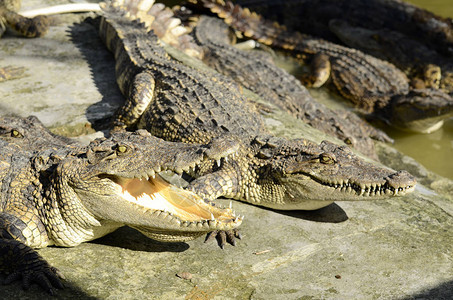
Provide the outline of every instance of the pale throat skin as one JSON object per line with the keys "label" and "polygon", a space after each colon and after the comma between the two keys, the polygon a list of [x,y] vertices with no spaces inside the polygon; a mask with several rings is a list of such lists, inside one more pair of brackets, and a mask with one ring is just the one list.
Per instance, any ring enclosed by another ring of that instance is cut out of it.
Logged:
{"label": "pale throat skin", "polygon": [[[36,233],[25,237],[26,245],[40,247],[54,244],[61,246],[75,246],[82,242],[94,239],[124,225],[138,228],[152,236],[154,231],[166,241],[186,241],[213,230],[227,230],[235,228],[240,225],[241,219],[235,216],[230,209],[224,209],[210,205],[197,195],[167,183],[156,174],[163,170],[169,170],[179,173],[192,169],[205,160],[219,160],[235,152],[236,145],[227,141],[202,146],[168,142],[152,137],[146,130],[133,133],[117,133],[108,139],[98,139],[86,147],[72,145],[64,146],[59,149],[52,148],[36,152],[14,152],[15,148],[20,149],[23,136],[17,138],[18,144],[6,143],[3,150],[6,167],[12,157],[19,157],[13,160],[24,163],[21,170],[12,180],[11,191],[17,190],[16,185],[23,188],[32,182],[37,188],[35,195],[44,195],[27,204],[34,215],[31,219],[42,218],[31,222],[43,224],[47,233],[41,233],[42,239],[36,239]],[[15,214],[15,207],[22,204],[19,192],[2,211],[8,214]],[[47,181],[39,184],[40,178],[33,174],[34,170],[43,173],[49,173]],[[47,217],[37,217],[42,215],[41,206],[43,201],[48,206]],[[17,162],[15,169],[21,165]],[[4,173],[1,177],[11,175]]]}
{"label": "pale throat skin", "polygon": [[[108,138],[95,139],[87,147],[74,143],[64,144],[64,139],[53,135],[41,124],[30,124],[39,121],[35,118],[19,118],[15,119],[0,117],[0,272],[8,273],[7,283],[23,277],[25,287],[35,281],[52,294],[54,287],[62,288],[59,272],[51,266],[33,249],[54,245],[69,247],[100,237],[124,225],[135,228],[147,236],[161,241],[172,242],[188,241],[207,233],[221,231],[234,231],[242,222],[242,217],[236,215],[232,209],[213,205],[194,193],[170,184],[161,178],[158,172],[171,171],[177,174],[191,171],[206,160],[220,163],[238,150],[237,142],[227,137],[214,140],[205,145],[168,142],[152,136],[142,129],[135,132],[115,132]],[[34,133],[39,133],[39,137],[34,137]]]}

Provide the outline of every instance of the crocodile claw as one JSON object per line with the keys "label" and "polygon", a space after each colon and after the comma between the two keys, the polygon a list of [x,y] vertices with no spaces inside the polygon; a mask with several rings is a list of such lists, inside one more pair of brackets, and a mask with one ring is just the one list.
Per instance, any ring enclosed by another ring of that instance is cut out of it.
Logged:
{"label": "crocodile claw", "polygon": [[9,273],[3,282],[4,285],[10,284],[15,281],[22,280],[22,285],[24,290],[28,290],[32,283],[36,283],[47,292],[52,295],[55,295],[54,288],[63,289],[64,285],[61,281],[64,277],[59,270],[54,267],[50,266],[48,262],[41,257],[36,251],[18,241],[12,240],[10,241],[3,241],[3,247],[8,248],[11,246],[15,247],[10,249],[14,256],[9,258],[16,262],[13,271]]}
{"label": "crocodile claw", "polygon": [[33,270],[28,270],[21,272],[17,271],[7,276],[3,283],[6,285],[11,283],[22,278],[22,285],[24,290],[28,290],[32,283],[36,283],[40,285],[42,289],[50,294],[55,295],[54,288],[63,289],[64,287],[63,282],[62,284],[61,279],[64,279],[62,275],[56,268],[47,266],[43,266],[42,268],[38,268]]}
{"label": "crocodile claw", "polygon": [[242,236],[237,228],[232,230],[226,230],[228,231],[219,230],[213,231],[207,234],[205,241],[205,243],[213,239],[215,237],[221,249],[225,249],[224,248],[227,242],[233,246],[236,246],[236,238],[238,239],[242,239]]}

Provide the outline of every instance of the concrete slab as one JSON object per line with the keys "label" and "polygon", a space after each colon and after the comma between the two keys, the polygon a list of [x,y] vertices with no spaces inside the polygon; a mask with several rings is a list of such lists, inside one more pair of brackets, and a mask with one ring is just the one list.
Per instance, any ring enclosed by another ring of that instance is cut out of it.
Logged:
{"label": "concrete slab", "polygon": [[[380,144],[380,157],[384,163],[396,169],[407,168],[424,183],[411,195],[390,201],[337,203],[320,210],[310,212],[298,211],[278,212],[241,203],[234,203],[235,210],[246,216],[242,229],[244,237],[235,247],[228,246],[222,251],[213,243],[204,244],[202,239],[186,243],[167,244],[154,241],[129,228],[123,228],[101,239],[72,248],[51,247],[39,250],[40,254],[65,275],[66,288],[58,292],[57,298],[66,299],[449,299],[453,298],[453,202],[450,197],[453,192],[453,183],[427,171],[416,162],[387,146]],[[0,40],[0,65],[25,66],[27,77],[0,83],[1,96],[0,107],[2,114],[15,113],[23,116],[34,114],[57,133],[71,136],[95,132],[104,128],[102,124],[123,100],[115,83],[112,57],[99,40],[96,31],[87,22],[75,26],[87,15],[68,15],[54,18],[54,26],[45,38],[28,40],[12,36],[6,36]],[[269,125],[279,135],[300,136],[301,132],[313,139],[324,138],[284,114],[278,112],[266,116]],[[34,285],[27,291],[23,291],[19,282],[2,288],[1,297],[7,299],[40,299],[49,297]],[[177,277],[182,271],[193,275],[190,280]],[[30,6],[37,5],[31,0]]]}

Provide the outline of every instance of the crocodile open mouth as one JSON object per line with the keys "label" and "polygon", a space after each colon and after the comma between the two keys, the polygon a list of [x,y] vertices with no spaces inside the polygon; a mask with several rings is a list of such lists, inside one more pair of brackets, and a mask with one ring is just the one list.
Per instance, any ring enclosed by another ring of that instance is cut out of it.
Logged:
{"label": "crocodile open mouth", "polygon": [[222,208],[206,202],[196,194],[178,187],[167,182],[157,174],[153,177],[148,178],[115,178],[115,181],[118,185],[118,191],[125,200],[143,207],[157,211],[161,211],[178,218],[182,221],[195,222],[215,220],[222,223],[241,223],[242,218],[235,215],[234,211],[230,208]]}

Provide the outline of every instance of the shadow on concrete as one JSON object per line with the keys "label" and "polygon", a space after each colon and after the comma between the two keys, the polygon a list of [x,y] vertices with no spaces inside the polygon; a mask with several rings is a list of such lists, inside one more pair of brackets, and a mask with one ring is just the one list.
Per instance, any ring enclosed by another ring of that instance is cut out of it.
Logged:
{"label": "shadow on concrete", "polygon": [[400,300],[405,300],[426,299],[447,300],[453,299],[453,280],[451,280],[433,288],[422,291],[417,294],[403,298]]}
{"label": "shadow on concrete", "polygon": [[68,31],[71,41],[79,50],[87,63],[90,69],[91,76],[99,92],[102,96],[102,100],[88,107],[86,114],[87,119],[91,124],[94,130],[106,132],[110,129],[113,115],[117,108],[124,103],[124,99],[116,83],[115,70],[115,61],[113,55],[110,53],[101,40],[98,33],[97,19],[88,18],[80,23],[76,23],[71,26]]}
{"label": "shadow on concrete", "polygon": [[115,247],[119,247],[135,251],[154,252],[182,252],[188,249],[189,245],[185,243],[181,242],[176,243],[162,242],[157,241],[149,238],[142,234],[138,231],[132,228],[125,226],[108,235],[90,242],[92,243]]}
{"label": "shadow on concrete", "polygon": [[[348,217],[345,211],[339,206],[335,202],[325,207],[317,210],[308,211],[306,210],[291,210],[285,211],[268,209],[278,213],[288,216],[305,220],[310,221],[326,223],[338,223],[346,221]],[[267,209],[267,208],[262,207],[263,209]]]}
{"label": "shadow on concrete", "polygon": [[[66,279],[62,281],[64,285],[64,289],[54,289],[54,298],[48,293],[43,290],[38,284],[33,283],[28,290],[24,290],[22,286],[22,282],[16,281],[8,285],[1,285],[2,292],[1,299],[35,299],[39,300],[46,299],[99,299],[88,295],[78,287]],[[0,276],[0,284],[5,278],[4,276]]]}

